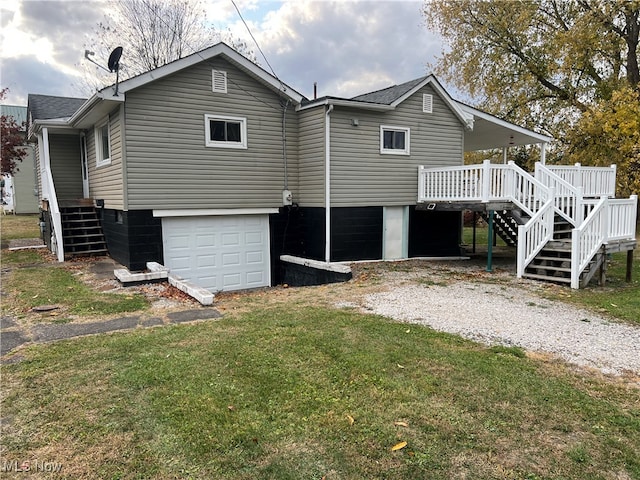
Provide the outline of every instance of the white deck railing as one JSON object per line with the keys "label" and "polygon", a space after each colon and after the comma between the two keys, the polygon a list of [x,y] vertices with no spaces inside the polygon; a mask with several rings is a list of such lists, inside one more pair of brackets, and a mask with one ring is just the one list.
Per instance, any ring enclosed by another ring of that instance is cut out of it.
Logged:
{"label": "white deck railing", "polygon": [[[535,178],[513,163],[498,165],[486,161],[481,165],[438,168],[419,167],[418,203],[435,202],[477,201],[485,203],[505,201],[512,202],[531,217],[529,221],[518,228],[518,277],[522,276],[526,268],[540,251],[553,237],[553,219],[556,212],[575,225],[572,235],[572,265],[571,282],[572,288],[579,288],[580,275],[600,248],[608,241],[635,239],[637,208],[637,195],[626,199],[611,199],[615,192],[615,165],[609,168],[573,166],[545,166],[536,164]],[[594,196],[602,196],[599,201]]]}
{"label": "white deck railing", "polygon": [[545,165],[546,168],[554,173],[573,186],[577,188],[581,187],[584,197],[602,198],[602,196],[615,197],[616,183],[616,166],[606,167],[584,167],[579,162],[574,165],[569,166],[559,165]]}
{"label": "white deck railing", "polygon": [[512,162],[505,164],[492,164],[487,160],[481,165],[429,169],[423,166],[419,167],[419,189],[418,202],[480,201],[485,203],[505,201],[512,202],[531,217],[527,224],[519,228],[518,258],[518,276],[521,276],[525,268],[552,237],[553,233],[553,220],[555,208],[553,188],[548,187]]}

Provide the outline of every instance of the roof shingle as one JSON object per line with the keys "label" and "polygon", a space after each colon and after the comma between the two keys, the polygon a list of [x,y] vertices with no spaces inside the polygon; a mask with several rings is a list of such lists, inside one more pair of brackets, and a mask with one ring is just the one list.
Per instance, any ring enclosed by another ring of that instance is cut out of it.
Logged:
{"label": "roof shingle", "polygon": [[404,83],[399,85],[396,85],[372,92],[352,97],[351,100],[362,101],[381,104],[390,105],[425,80],[428,76],[424,76]]}
{"label": "roof shingle", "polygon": [[81,105],[85,103],[86,99],[80,98],[52,96],[33,94],[28,94],[28,112],[30,112],[32,120],[44,119],[63,118],[70,117],[79,109]]}

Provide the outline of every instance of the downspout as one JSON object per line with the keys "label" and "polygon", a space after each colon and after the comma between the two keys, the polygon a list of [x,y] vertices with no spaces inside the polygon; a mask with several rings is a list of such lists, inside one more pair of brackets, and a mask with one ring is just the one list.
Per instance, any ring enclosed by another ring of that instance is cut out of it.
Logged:
{"label": "downspout", "polygon": [[331,191],[331,180],[330,176],[331,170],[330,157],[330,115],[334,108],[333,104],[329,104],[326,111],[325,134],[325,260],[328,264],[330,261],[331,237],[331,201],[330,197]]}
{"label": "downspout", "polygon": [[43,147],[41,153],[43,154],[42,158],[44,165],[44,174],[42,179],[44,192],[46,192],[51,217],[53,225],[52,249],[57,256],[58,262],[64,262],[64,250],[62,228],[61,217],[51,169],[48,130],[47,128],[42,128],[42,141]]}

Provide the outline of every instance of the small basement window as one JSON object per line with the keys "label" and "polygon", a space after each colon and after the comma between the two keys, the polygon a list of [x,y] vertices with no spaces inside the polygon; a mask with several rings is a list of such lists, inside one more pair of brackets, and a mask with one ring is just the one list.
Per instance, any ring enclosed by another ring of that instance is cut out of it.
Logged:
{"label": "small basement window", "polygon": [[410,155],[410,129],[408,128],[391,126],[380,126],[380,153],[383,154]]}
{"label": "small basement window", "polygon": [[205,136],[206,134],[205,145],[209,147],[234,148],[247,149],[247,139],[246,118],[242,117],[231,117],[212,115],[205,115]]}

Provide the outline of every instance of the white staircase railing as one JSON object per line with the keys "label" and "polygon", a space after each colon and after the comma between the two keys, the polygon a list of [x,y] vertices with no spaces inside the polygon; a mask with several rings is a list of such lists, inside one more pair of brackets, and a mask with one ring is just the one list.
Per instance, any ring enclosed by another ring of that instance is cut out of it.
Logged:
{"label": "white staircase railing", "polygon": [[47,197],[52,224],[52,231],[51,244],[52,250],[56,255],[59,262],[64,262],[64,244],[63,239],[61,215],[51,168],[50,159],[48,129],[43,127],[41,140],[39,143],[41,146],[40,157],[45,169],[41,172],[42,176],[43,192]]}
{"label": "white staircase railing", "polygon": [[548,187],[554,189],[554,203],[555,211],[569,222],[575,227],[580,225],[584,221],[585,213],[583,191],[582,187],[575,187],[558,175],[552,170],[538,162],[535,165],[535,178],[540,181]]}
{"label": "white staircase railing", "polygon": [[531,218],[525,225],[518,225],[518,231],[517,254],[517,277],[521,278],[524,274],[526,268],[533,260],[547,243],[553,238],[555,213],[554,208],[554,201],[551,197]]}

